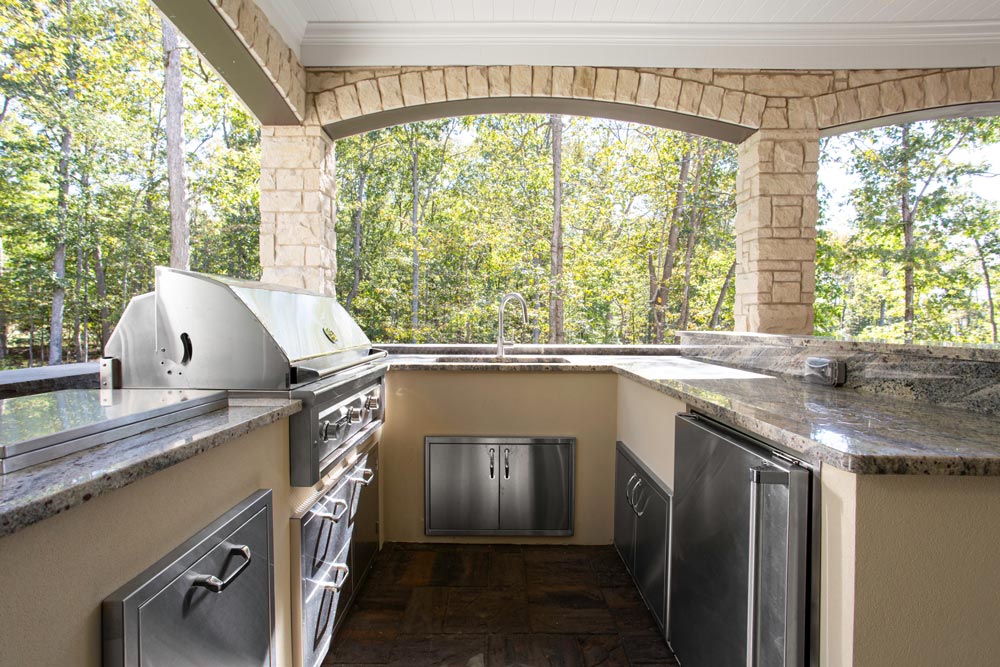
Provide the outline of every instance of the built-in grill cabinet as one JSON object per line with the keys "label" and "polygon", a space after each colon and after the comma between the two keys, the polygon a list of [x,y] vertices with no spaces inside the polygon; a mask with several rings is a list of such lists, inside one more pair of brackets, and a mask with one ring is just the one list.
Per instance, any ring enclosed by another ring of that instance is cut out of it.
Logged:
{"label": "built-in grill cabinet", "polygon": [[274,664],[272,641],[274,623],[273,546],[271,490],[261,490],[250,496],[103,601],[103,664],[107,667],[201,667],[207,665],[226,667],[270,666]]}
{"label": "built-in grill cabinet", "polygon": [[386,366],[376,363],[386,352],[373,349],[367,336],[335,298],[288,287],[156,267],[156,291],[132,298],[105,349],[101,381],[104,388],[226,389],[231,395],[284,396],[302,401],[302,410],[290,417],[290,479],[292,486],[313,486],[383,422],[383,381]]}
{"label": "built-in grill cabinet", "polygon": [[347,610],[369,569],[379,547],[378,525],[379,509],[378,466],[378,444],[373,438],[357,450],[357,457],[320,492],[315,495],[296,512],[292,520],[293,618],[294,662],[301,667],[314,667],[322,662],[329,649],[334,635],[342,623]]}

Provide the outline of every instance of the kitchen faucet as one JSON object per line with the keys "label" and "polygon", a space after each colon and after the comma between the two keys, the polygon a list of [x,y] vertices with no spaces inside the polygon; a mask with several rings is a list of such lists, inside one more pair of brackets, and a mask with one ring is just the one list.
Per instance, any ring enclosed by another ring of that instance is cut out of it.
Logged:
{"label": "kitchen faucet", "polygon": [[507,303],[512,300],[520,302],[524,323],[528,322],[527,306],[524,297],[517,292],[505,294],[500,300],[499,311],[497,354],[499,358],[504,358],[504,347],[506,343],[513,344],[513,341],[506,341],[504,331],[504,313]]}

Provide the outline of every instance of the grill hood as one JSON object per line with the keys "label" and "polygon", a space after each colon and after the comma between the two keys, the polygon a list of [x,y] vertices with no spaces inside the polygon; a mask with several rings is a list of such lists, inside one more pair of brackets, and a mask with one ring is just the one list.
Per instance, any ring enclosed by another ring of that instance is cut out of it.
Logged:
{"label": "grill hood", "polygon": [[176,387],[206,389],[281,390],[309,382],[384,355],[372,349],[369,339],[336,299],[303,290],[256,282],[232,279],[157,266],[155,291],[132,299],[105,348],[105,366],[120,366],[120,382],[113,383],[126,388]]}

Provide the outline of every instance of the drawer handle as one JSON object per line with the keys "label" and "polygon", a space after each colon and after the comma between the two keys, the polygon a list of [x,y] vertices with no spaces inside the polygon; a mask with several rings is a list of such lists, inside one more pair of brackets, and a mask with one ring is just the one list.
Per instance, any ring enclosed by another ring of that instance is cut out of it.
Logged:
{"label": "drawer handle", "polygon": [[[328,511],[316,510],[312,512],[315,516],[321,519],[330,521],[334,523],[338,522],[346,513],[348,509],[348,506],[347,502],[341,499],[334,499],[333,502],[334,512],[332,513]],[[321,504],[326,507],[322,499],[316,504]],[[339,506],[340,512],[335,511]]]}
{"label": "drawer handle", "polygon": [[215,593],[221,593],[251,564],[251,551],[249,547],[245,545],[238,546],[233,546],[230,550],[230,556],[238,556],[243,558],[244,562],[233,572],[223,580],[213,575],[197,575],[191,585],[206,588]]}
{"label": "drawer handle", "polygon": [[332,581],[325,581],[315,579],[311,580],[316,586],[313,592],[308,596],[307,601],[311,601],[317,591],[322,590],[328,590],[336,592],[340,591],[347,580],[350,571],[346,564],[333,564],[330,569],[331,572],[336,572],[338,576]]}
{"label": "drawer handle", "polygon": [[510,479],[510,464],[509,460],[510,450],[509,448],[505,448],[504,453],[504,461],[505,475],[505,479]]}
{"label": "drawer handle", "polygon": [[373,480],[375,476],[373,469],[366,468],[361,471],[361,477],[352,477],[353,481],[362,485],[365,486],[369,485]]}
{"label": "drawer handle", "polygon": [[634,481],[638,485],[638,473],[633,473],[626,484],[625,489],[625,497],[631,506],[634,503],[631,497],[632,489],[632,484]]}
{"label": "drawer handle", "polygon": [[639,490],[643,483],[643,479],[640,477],[633,488],[631,492],[630,503],[632,506],[634,511],[638,514],[638,510],[637,506]]}

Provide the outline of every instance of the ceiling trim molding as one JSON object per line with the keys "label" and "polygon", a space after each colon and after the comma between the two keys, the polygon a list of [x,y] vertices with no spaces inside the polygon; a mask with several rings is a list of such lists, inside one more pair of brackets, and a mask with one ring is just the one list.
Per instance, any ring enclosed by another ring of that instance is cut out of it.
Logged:
{"label": "ceiling trim molding", "polygon": [[295,52],[297,56],[301,56],[300,46],[307,31],[308,22],[299,10],[295,3],[287,0],[253,0],[257,5],[290,48]]}
{"label": "ceiling trim molding", "polygon": [[735,24],[532,22],[495,23],[475,22],[307,22],[301,42],[300,56],[305,66],[355,66],[531,64],[654,67],[701,67],[822,69],[968,67],[1000,64],[1000,21],[857,24],[848,23],[804,24],[747,23]]}

